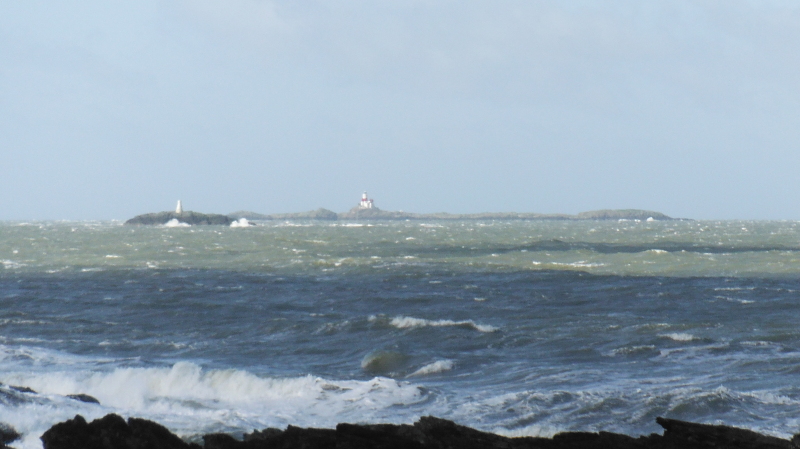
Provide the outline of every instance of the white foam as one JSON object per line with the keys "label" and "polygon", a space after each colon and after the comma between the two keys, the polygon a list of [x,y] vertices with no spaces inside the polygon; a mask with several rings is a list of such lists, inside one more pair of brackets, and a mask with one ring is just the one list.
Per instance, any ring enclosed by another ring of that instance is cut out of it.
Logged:
{"label": "white foam", "polygon": [[390,324],[400,329],[411,328],[435,327],[459,326],[472,328],[481,332],[494,332],[498,330],[496,326],[478,324],[471,320],[454,321],[452,320],[430,320],[412,317],[398,316],[391,320]]}
{"label": "white foam", "polygon": [[[162,423],[174,432],[184,436],[233,428],[248,429],[283,426],[291,424],[309,427],[332,427],[343,420],[360,421],[373,419],[386,421],[394,416],[396,406],[413,404],[425,400],[425,393],[414,385],[382,377],[361,381],[354,380],[334,381],[312,376],[281,378],[265,377],[241,370],[205,370],[194,363],[180,362],[170,367],[158,368],[118,368],[108,371],[78,370],[68,371],[21,371],[0,373],[0,383],[26,386],[36,390],[38,394],[25,394],[26,402],[18,406],[0,408],[0,421],[7,422],[25,435],[22,447],[42,448],[38,437],[53,424],[73,417],[78,413],[91,420],[109,413],[147,418]],[[66,395],[81,393],[91,395],[99,400],[100,404],[88,404],[70,399]]]}
{"label": "white foam", "polygon": [[493,430],[493,433],[511,438],[528,437],[551,438],[555,435],[568,429],[566,429],[548,425],[537,424],[533,424],[522,428],[510,429],[500,427]]}
{"label": "white foam", "polygon": [[451,360],[444,359],[446,360],[439,360],[424,366],[419,369],[408,376],[408,377],[428,375],[452,370],[454,366],[454,362]]}
{"label": "white foam", "polygon": [[578,261],[576,262],[569,263],[553,262],[549,263],[554,266],[560,266],[580,268],[586,268],[601,267],[606,265],[602,263],[592,263],[584,261]]}
{"label": "white foam", "polygon": [[691,341],[697,338],[691,334],[687,333],[670,333],[668,334],[660,334],[659,337],[666,338],[676,341],[682,342],[686,342]]}
{"label": "white foam", "polygon": [[656,349],[654,345],[637,345],[635,346],[631,346],[619,348],[613,350],[609,353],[611,356],[624,355],[630,355],[640,353],[646,353],[652,351]]}
{"label": "white foam", "polygon": [[249,222],[246,218],[240,218],[240,219],[233,221],[230,225],[230,227],[235,228],[242,227],[246,227],[255,226]]}
{"label": "white foam", "polygon": [[20,268],[25,266],[25,264],[17,262],[10,260],[3,260],[1,261],[0,261],[5,269],[15,269]]}
{"label": "white foam", "polygon": [[165,227],[190,227],[191,225],[187,223],[180,222],[177,218],[173,218],[163,225]]}

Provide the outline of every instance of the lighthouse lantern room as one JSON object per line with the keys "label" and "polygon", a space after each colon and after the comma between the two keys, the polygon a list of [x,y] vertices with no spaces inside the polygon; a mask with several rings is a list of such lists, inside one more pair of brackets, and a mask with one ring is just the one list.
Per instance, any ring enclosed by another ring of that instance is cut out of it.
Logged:
{"label": "lighthouse lantern room", "polygon": [[359,208],[364,209],[369,209],[373,208],[373,200],[368,198],[366,190],[362,195],[361,202],[360,200]]}

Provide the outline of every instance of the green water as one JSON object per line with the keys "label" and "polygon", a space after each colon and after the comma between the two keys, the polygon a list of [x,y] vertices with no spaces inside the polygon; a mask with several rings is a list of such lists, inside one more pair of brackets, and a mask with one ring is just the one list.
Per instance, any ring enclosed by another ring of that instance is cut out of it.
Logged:
{"label": "green water", "polygon": [[283,273],[338,272],[390,269],[401,265],[425,269],[433,267],[455,271],[494,270],[580,270],[595,274],[678,276],[790,276],[800,272],[800,230],[797,222],[722,221],[607,222],[603,221],[538,221],[480,222],[472,221],[339,223],[321,222],[271,223],[249,228],[205,227],[128,227],[115,222],[95,223],[78,222],[0,223],[0,260],[6,269],[37,272],[164,268],[191,268]]}

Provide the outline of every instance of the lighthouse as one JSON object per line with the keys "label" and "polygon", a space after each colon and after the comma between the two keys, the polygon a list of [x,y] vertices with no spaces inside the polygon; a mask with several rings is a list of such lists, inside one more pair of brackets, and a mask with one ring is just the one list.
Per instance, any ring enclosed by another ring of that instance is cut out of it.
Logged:
{"label": "lighthouse", "polygon": [[180,200],[178,200],[175,212],[177,214],[181,214],[183,213],[182,204]]}
{"label": "lighthouse", "polygon": [[359,208],[362,209],[372,209],[373,207],[373,200],[368,198],[366,190],[362,195],[361,200],[359,204]]}

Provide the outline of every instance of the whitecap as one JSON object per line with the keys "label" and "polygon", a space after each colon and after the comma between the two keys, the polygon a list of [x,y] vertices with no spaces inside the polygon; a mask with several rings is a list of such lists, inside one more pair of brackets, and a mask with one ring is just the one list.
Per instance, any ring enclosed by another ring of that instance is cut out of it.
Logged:
{"label": "whitecap", "polygon": [[167,222],[162,226],[167,227],[187,227],[191,226],[191,225],[187,223],[181,222],[177,219],[173,218]]}
{"label": "whitecap", "polygon": [[430,320],[412,317],[398,316],[391,320],[390,324],[395,327],[400,329],[430,327],[447,327],[451,326],[464,327],[469,327],[484,333],[494,332],[498,330],[497,327],[489,325],[478,324],[471,320],[456,321],[443,319],[444,320]]}
{"label": "whitecap", "polygon": [[639,345],[635,346],[628,346],[612,350],[609,355],[613,356],[624,355],[630,355],[646,353],[650,352],[655,351],[656,347],[653,345]]}
{"label": "whitecap", "polygon": [[418,376],[434,374],[452,370],[454,366],[454,361],[445,359],[443,360],[439,360],[424,366],[412,373],[408,377]]}
{"label": "whitecap", "polygon": [[15,269],[20,268],[25,266],[25,264],[17,262],[10,260],[3,260],[1,261],[0,261],[5,269]]}
{"label": "whitecap", "polygon": [[601,267],[606,265],[602,263],[592,263],[584,261],[576,261],[578,262],[566,263],[556,262],[552,262],[551,265],[558,266],[562,266],[580,268],[586,268]]}
{"label": "whitecap", "polygon": [[240,219],[233,221],[230,225],[230,227],[234,228],[243,227],[249,227],[254,226],[253,224],[249,222],[246,218],[240,218]]}
{"label": "whitecap", "polygon": [[691,334],[687,333],[670,333],[668,334],[660,334],[659,337],[666,338],[670,339],[674,341],[685,342],[692,341],[697,338]]}

